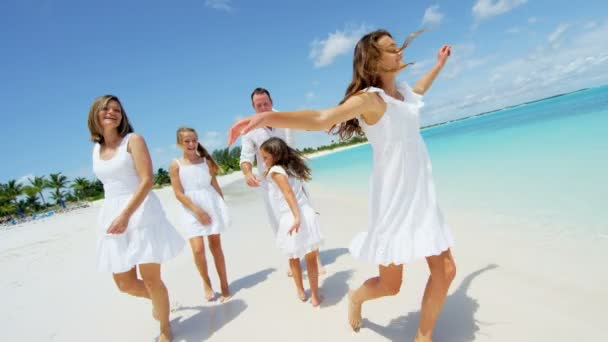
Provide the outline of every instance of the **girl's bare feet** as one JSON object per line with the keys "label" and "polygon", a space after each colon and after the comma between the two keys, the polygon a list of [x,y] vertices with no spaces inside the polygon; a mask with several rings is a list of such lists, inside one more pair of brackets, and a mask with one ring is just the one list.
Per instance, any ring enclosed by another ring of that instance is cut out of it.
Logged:
{"label": "girl's bare feet", "polygon": [[361,307],[361,303],[356,303],[353,299],[353,292],[350,290],[347,296],[348,306],[348,317],[349,323],[354,332],[358,332],[362,326]]}

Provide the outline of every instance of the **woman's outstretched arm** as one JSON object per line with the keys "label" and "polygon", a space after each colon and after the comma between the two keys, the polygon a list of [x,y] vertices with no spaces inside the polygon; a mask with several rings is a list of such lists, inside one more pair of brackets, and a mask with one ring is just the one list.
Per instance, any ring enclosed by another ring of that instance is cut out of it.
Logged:
{"label": "woman's outstretched arm", "polygon": [[433,82],[447,61],[448,58],[451,54],[451,47],[448,45],[444,45],[439,51],[437,57],[437,64],[428,72],[424,75],[416,82],[412,88],[414,92],[420,95],[424,95],[431,86]]}

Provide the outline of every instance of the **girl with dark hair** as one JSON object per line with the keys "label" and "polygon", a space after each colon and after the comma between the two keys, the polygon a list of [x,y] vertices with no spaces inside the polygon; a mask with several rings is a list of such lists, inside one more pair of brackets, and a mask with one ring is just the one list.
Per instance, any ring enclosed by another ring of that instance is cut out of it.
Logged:
{"label": "girl with dark hair", "polygon": [[306,294],[303,287],[302,272],[299,259],[305,258],[308,274],[312,305],[317,308],[321,302],[318,287],[318,250],[322,242],[320,227],[316,213],[310,204],[304,185],[306,181],[310,180],[310,170],[300,155],[280,138],[272,137],[264,142],[260,148],[262,158],[266,166],[265,177],[268,178],[270,200],[279,222],[275,239],[277,245],[288,258],[291,271],[300,300],[306,301]]}
{"label": "girl with dark hair", "polygon": [[280,127],[307,130],[321,130],[330,128],[344,140],[354,135],[366,135],[373,149],[373,167],[369,199],[370,217],[368,231],[357,235],[350,244],[350,252],[358,259],[378,265],[379,275],[364,282],[361,287],[349,293],[349,322],[354,331],[358,331],[362,324],[361,309],[364,302],[385,296],[397,294],[401,288],[404,265],[418,258],[426,258],[430,273],[422,300],[421,317],[415,341],[431,341],[433,328],[443,305],[450,285],[455,276],[456,268],[450,249],[453,245],[453,237],[439,207],[431,172],[431,165],[425,145],[419,130],[419,113],[423,103],[422,98],[442,69],[451,53],[451,48],[447,45],[440,48],[437,55],[437,63],[411,87],[404,83],[398,84],[395,77],[409,65],[402,61],[403,51],[411,39],[421,31],[412,34],[401,47],[397,46],[391,35],[387,31],[378,30],[361,37],[354,50],[353,75],[344,98],[338,106],[322,110],[304,110],[292,112],[270,112],[258,113],[236,123],[230,130],[229,145],[240,135],[258,127]]}

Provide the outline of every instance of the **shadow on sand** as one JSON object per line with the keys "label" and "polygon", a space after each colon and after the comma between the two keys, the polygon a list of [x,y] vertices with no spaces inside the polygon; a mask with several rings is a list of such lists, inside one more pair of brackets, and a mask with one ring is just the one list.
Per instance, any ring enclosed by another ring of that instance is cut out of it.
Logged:
{"label": "shadow on sand", "polygon": [[[467,291],[471,284],[474,278],[487,271],[497,268],[499,265],[491,264],[468,275],[461,283],[457,290],[446,298],[446,302],[438,319],[433,334],[433,341],[466,342],[475,340],[475,334],[480,331],[479,323],[474,316],[479,307],[477,300],[468,296]],[[388,326],[384,327],[364,318],[363,327],[371,330],[391,341],[396,341],[413,340],[417,331],[420,318],[420,311],[416,311],[392,320]]]}

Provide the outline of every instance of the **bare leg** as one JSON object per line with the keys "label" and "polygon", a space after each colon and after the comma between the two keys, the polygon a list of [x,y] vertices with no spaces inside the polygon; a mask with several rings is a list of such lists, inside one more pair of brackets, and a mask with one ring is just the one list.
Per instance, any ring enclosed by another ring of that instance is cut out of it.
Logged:
{"label": "bare leg", "polygon": [[321,301],[319,294],[318,287],[318,266],[317,262],[318,258],[318,250],[310,253],[306,254],[305,258],[307,267],[309,284],[311,292],[311,302],[314,307],[318,307],[320,305]]}
{"label": "bare leg", "polygon": [[203,237],[194,237],[189,240],[192,250],[194,260],[200,275],[203,281],[203,287],[206,301],[210,301],[214,299],[215,294],[212,288],[211,282],[208,274],[208,270]]}
{"label": "bare leg", "polygon": [[318,272],[321,276],[322,275],[326,274],[326,271],[322,263],[322,261],[320,257],[320,254],[317,250],[316,256],[316,260]]}
{"label": "bare leg", "polygon": [[226,300],[231,296],[230,292],[227,278],[227,274],[224,255],[221,245],[221,239],[219,234],[217,234],[208,236],[209,248],[212,254],[214,259],[214,263],[220,280],[221,292],[220,302],[224,302]]}
{"label": "bare leg", "polygon": [[292,274],[300,300],[305,301],[306,301],[306,294],[303,287],[302,272],[300,264],[300,259],[298,258],[291,258],[293,259],[289,259],[290,269],[291,267]]}
{"label": "bare leg", "polygon": [[126,272],[122,273],[118,273],[112,274],[116,285],[120,291],[128,294],[133,296],[146,298],[150,299],[150,296],[142,280],[138,279],[137,274],[136,268],[135,267],[130,270]]}
{"label": "bare leg", "polygon": [[[120,291],[136,297],[146,298],[150,299],[150,296],[145,286],[143,281],[137,277],[137,272],[135,267],[130,270],[126,272],[113,274],[113,277],[116,284]],[[158,316],[156,312],[153,307],[152,314],[154,319],[159,320]]]}
{"label": "bare leg", "polygon": [[439,255],[426,258],[431,274],[428,279],[422,301],[421,316],[415,342],[423,342],[432,341],[432,333],[437,319],[440,313],[445,301],[449,287],[455,276],[456,272],[456,265],[449,249]]}
{"label": "bare leg", "polygon": [[365,281],[357,290],[349,292],[348,298],[349,302],[349,322],[353,330],[356,331],[360,330],[362,320],[361,311],[362,304],[366,301],[386,296],[390,296],[398,294],[402,283],[403,271],[403,265],[391,265],[387,266],[379,265],[379,276],[371,278]]}
{"label": "bare leg", "polygon": [[171,341],[172,336],[169,318],[169,303],[168,292],[161,278],[161,269],[160,264],[151,263],[149,264],[143,264],[139,265],[140,272],[142,276],[144,284],[151,298],[155,312],[157,313],[160,324],[160,332],[159,341],[166,342]]}

